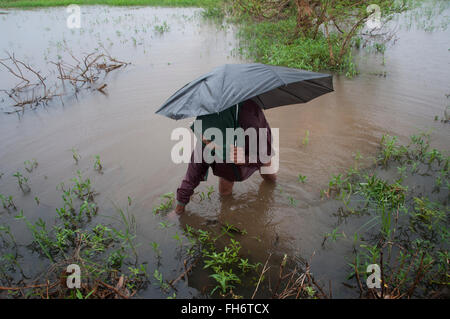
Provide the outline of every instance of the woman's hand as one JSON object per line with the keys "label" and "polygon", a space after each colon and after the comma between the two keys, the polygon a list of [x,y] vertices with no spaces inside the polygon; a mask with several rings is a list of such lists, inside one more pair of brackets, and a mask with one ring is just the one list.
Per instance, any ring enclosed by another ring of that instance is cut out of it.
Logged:
{"label": "woman's hand", "polygon": [[168,219],[173,221],[178,220],[179,216],[185,212],[185,206],[183,205],[177,204],[174,210],[167,215]]}

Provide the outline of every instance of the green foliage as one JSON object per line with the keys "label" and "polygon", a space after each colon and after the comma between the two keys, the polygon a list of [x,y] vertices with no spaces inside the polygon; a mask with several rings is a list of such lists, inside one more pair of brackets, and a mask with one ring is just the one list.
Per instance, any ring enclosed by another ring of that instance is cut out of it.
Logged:
{"label": "green foliage", "polygon": [[298,176],[298,181],[302,183],[305,183],[307,180],[307,176],[304,176],[300,174]]}
{"label": "green foliage", "polygon": [[160,25],[155,25],[154,27],[154,31],[160,34],[162,34],[168,32],[170,30],[170,26],[168,25],[166,21],[165,21]]}
{"label": "green foliage", "polygon": [[20,172],[17,172],[12,175],[17,178],[17,182],[19,187],[22,191],[23,193],[27,193],[31,190],[29,185],[28,184],[29,179],[28,178],[23,176]]}
{"label": "green foliage", "polygon": [[[442,152],[436,149],[430,149],[430,133],[421,133],[410,137],[409,145],[397,144],[397,137],[383,136],[380,151],[374,169],[363,172],[352,170],[351,178],[344,178],[341,173],[332,178],[328,195],[334,189],[336,194],[346,194],[338,197],[344,204],[345,209],[341,208],[341,217],[345,211],[350,215],[369,215],[369,219],[357,230],[366,232],[364,238],[356,233],[353,240],[355,248],[355,258],[349,265],[353,268],[349,278],[365,273],[368,264],[379,264],[384,273],[382,293],[389,294],[393,297],[412,297],[419,286],[422,288],[418,294],[431,291],[449,283],[448,272],[448,244],[449,236],[448,203],[438,198],[430,199],[433,192],[439,193],[442,189],[448,192],[448,182],[449,178],[448,159]],[[428,189],[428,197],[422,192],[415,194],[416,187],[409,187],[403,184],[408,177],[406,171],[413,175],[430,176],[431,181],[435,175],[436,187]],[[378,175],[379,170],[388,170],[392,164],[398,164],[397,169],[392,171],[400,177],[392,181]],[[336,229],[326,235],[324,242],[328,238],[335,239],[337,234]],[[383,168],[376,168],[381,164]]]}
{"label": "green foliage", "polygon": [[95,155],[94,170],[99,171],[97,172],[101,172],[103,168],[102,163],[101,165],[100,157],[99,155]]}
{"label": "green foliage", "polygon": [[13,198],[12,196],[8,196],[1,194],[0,195],[0,200],[2,204],[3,208],[8,209],[10,208],[17,209],[17,208],[13,200]]}
{"label": "green foliage", "polygon": [[33,159],[30,161],[31,160],[27,160],[24,162],[25,168],[30,174],[36,167],[37,169],[38,163],[36,160],[37,159]]}
{"label": "green foliage", "polygon": [[309,144],[309,137],[310,133],[308,129],[307,131],[306,129],[305,136],[302,141],[302,144],[305,146]]}
{"label": "green foliage", "polygon": [[[210,291],[211,296],[218,290],[222,296],[230,295],[237,298],[233,291],[238,285],[242,284],[242,280],[241,276],[249,272],[256,272],[261,264],[249,262],[248,258],[243,258],[240,253],[242,247],[239,241],[233,238],[233,232],[237,232],[238,228],[232,225],[228,224],[224,227],[222,227],[222,231],[218,236],[214,237],[212,233],[201,229],[195,229],[187,224],[185,234],[193,246],[190,250],[191,255],[194,247],[198,255],[202,258],[204,265],[204,269],[210,269],[213,273],[209,276],[214,279],[217,285]],[[225,234],[229,244],[224,245],[222,249],[219,249],[219,238],[224,239]],[[242,230],[240,233],[243,234]]]}
{"label": "green foliage", "polygon": [[171,192],[161,195],[161,201],[159,205],[153,208],[153,213],[156,214],[166,212],[173,207],[173,206],[175,199],[175,194],[172,192]]}
{"label": "green foliage", "polygon": [[67,6],[71,4],[88,5],[99,5],[122,6],[146,6],[144,5],[153,6],[182,6],[180,7],[189,6],[196,7],[211,6],[220,1],[216,0],[0,0],[0,7],[8,8],[33,7]]}
{"label": "green foliage", "polygon": [[[299,36],[295,32],[296,21],[294,17],[286,20],[282,20],[275,22],[268,21],[258,22],[247,22],[241,25],[239,35],[243,39],[244,48],[243,53],[257,62],[303,69],[311,71],[320,71],[327,70],[334,71],[338,73],[346,73],[350,76],[356,75],[357,71],[348,52],[347,59],[338,65],[332,65],[330,61],[328,45],[326,37],[320,34],[315,39]],[[333,44],[333,51],[337,52],[339,48],[337,44]]]}
{"label": "green foliage", "polygon": [[73,148],[71,149],[72,153],[72,158],[74,159],[75,163],[75,164],[79,164],[78,163],[81,157],[78,153],[79,152],[75,149]]}

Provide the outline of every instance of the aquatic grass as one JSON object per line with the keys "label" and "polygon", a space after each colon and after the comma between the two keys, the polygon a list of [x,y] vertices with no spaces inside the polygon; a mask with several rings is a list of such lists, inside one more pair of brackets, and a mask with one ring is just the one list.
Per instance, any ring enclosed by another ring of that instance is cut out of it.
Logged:
{"label": "aquatic grass", "polygon": [[87,199],[91,201],[92,201],[95,195],[95,192],[92,187],[90,178],[83,178],[82,174],[80,170],[77,170],[77,176],[73,178],[72,177],[72,182],[74,182],[74,184],[72,188],[72,191],[76,194],[79,199],[83,200]]}
{"label": "aquatic grass", "polygon": [[286,197],[288,198],[289,205],[293,207],[296,207],[298,203],[298,201],[294,198],[291,196]]}
{"label": "aquatic grass", "polygon": [[37,159],[33,159],[31,160],[27,160],[24,162],[25,168],[26,169],[28,173],[31,173],[36,167],[37,169],[38,163],[36,160]]}
{"label": "aquatic grass", "polygon": [[344,233],[338,233],[338,227],[336,227],[330,232],[325,234],[324,237],[322,244],[322,246],[324,246],[326,241],[329,240],[333,241],[331,242],[336,242],[338,238],[343,237],[344,237]]}
{"label": "aquatic grass", "polygon": [[99,155],[95,155],[94,170],[97,170],[95,171],[101,172],[103,168],[102,163],[101,165],[100,157]]}
{"label": "aquatic grass", "polygon": [[303,175],[299,174],[298,175],[298,181],[302,183],[305,183],[307,181],[307,177]]}
{"label": "aquatic grass", "polygon": [[[49,265],[48,273],[43,273],[38,276],[45,276],[48,285],[34,285],[30,288],[8,275],[12,271],[21,270],[18,258],[22,257],[14,252],[4,251],[8,247],[14,247],[9,226],[0,228],[1,255],[0,262],[0,284],[23,286],[25,292],[17,297],[43,296],[42,289],[47,288],[46,294],[50,297],[69,298],[81,297],[86,298],[103,298],[112,294],[128,299],[130,293],[126,289],[134,292],[144,287],[148,281],[148,276],[144,265],[137,263],[137,247],[140,245],[135,243],[136,224],[135,217],[127,210],[131,203],[131,199],[128,195],[128,206],[126,210],[121,209],[115,205],[118,216],[109,216],[119,223],[119,227],[110,226],[99,223],[89,226],[90,222],[99,209],[94,201],[95,195],[89,178],[84,178],[79,170],[70,189],[61,182],[57,188],[61,193],[62,203],[60,207],[56,208],[56,219],[53,225],[41,218],[34,220],[25,215],[23,210],[16,214],[15,219],[24,221],[32,236],[32,241],[26,247],[39,254]],[[83,287],[75,295],[73,290],[67,289],[60,277],[64,273],[65,265],[75,263],[82,267],[83,279]],[[9,206],[8,197],[2,196],[6,206]],[[22,280],[27,277],[22,273]],[[9,295],[14,296],[12,291]]]}
{"label": "aquatic grass", "polygon": [[175,195],[173,192],[169,192],[160,196],[161,200],[161,201],[159,205],[153,208],[153,214],[155,215],[159,213],[167,212],[168,210],[172,208],[175,200]]}
{"label": "aquatic grass", "polygon": [[7,196],[0,193],[0,200],[2,204],[3,208],[7,209],[12,208],[15,210],[17,209],[17,208],[13,200],[13,198],[11,195]]}
{"label": "aquatic grass", "polygon": [[154,27],[154,31],[160,34],[163,34],[169,31],[170,31],[170,27],[165,20],[163,23],[159,25],[155,25]]}
{"label": "aquatic grass", "polygon": [[306,146],[309,144],[309,137],[310,133],[309,130],[306,130],[305,135],[302,141],[302,143],[305,147]]}
{"label": "aquatic grass", "polygon": [[[297,22],[295,16],[290,16],[289,18],[276,21],[260,21],[256,22],[249,19],[245,19],[239,25],[238,35],[241,40],[240,51],[244,56],[261,63],[284,66],[312,71],[317,71],[330,70],[351,77],[355,76],[357,72],[350,49],[344,56],[341,63],[337,64],[332,64],[330,60],[328,41],[324,34],[320,33],[314,38],[299,36],[295,30]],[[341,50],[334,36],[332,36],[332,51],[336,53]]]}
{"label": "aquatic grass", "polygon": [[217,0],[0,0],[0,7],[7,8],[21,8],[44,7],[67,6],[71,4],[86,5],[98,5],[121,6],[165,6],[178,7],[176,6],[185,7],[195,7],[212,6],[210,5],[220,2]]}
{"label": "aquatic grass", "polygon": [[23,176],[20,172],[17,172],[12,175],[15,177],[16,177],[19,188],[21,189],[23,193],[29,193],[31,189],[29,185],[28,184],[29,179],[28,178]]}
{"label": "aquatic grass", "polygon": [[27,226],[31,232],[34,238],[34,242],[38,245],[44,254],[51,262],[55,262],[50,251],[55,248],[53,242],[50,237],[49,232],[46,227],[46,224],[40,217],[37,222],[33,224],[25,217],[22,209],[19,214],[14,217],[19,220],[24,220]]}
{"label": "aquatic grass", "polygon": [[177,231],[175,234],[175,235],[172,236],[172,238],[176,240],[180,248],[181,247],[183,246],[183,241],[182,239],[178,233]]}
{"label": "aquatic grass", "polygon": [[[243,276],[248,273],[257,271],[261,263],[252,263],[240,253],[242,247],[240,242],[234,238],[234,233],[240,229],[235,226],[230,224],[226,224],[221,228],[221,232],[215,237],[212,232],[200,229],[196,229],[186,224],[185,234],[192,246],[188,250],[190,255],[194,254],[203,260],[203,268],[211,271],[210,278],[214,279],[216,285],[210,292],[211,296],[217,292],[223,297],[228,296],[235,298],[242,297],[234,294],[234,289],[243,282]],[[228,243],[223,246],[219,243],[219,239]],[[245,234],[246,232],[239,231],[240,234]]]}
{"label": "aquatic grass", "polygon": [[[447,215],[448,204],[437,196],[432,199],[431,194],[441,192],[444,181],[448,185],[449,176],[448,167],[448,158],[439,150],[430,148],[430,140],[431,136],[429,132],[422,132],[410,136],[410,143],[406,145],[400,144],[395,136],[384,135],[380,143],[380,150],[373,167],[358,171],[352,171],[352,177],[344,181],[339,175],[334,175],[330,183],[330,187],[339,188],[340,192],[328,193],[332,197],[341,201],[345,207],[339,207],[340,217],[345,210],[349,216],[367,214],[369,219],[354,233],[353,243],[355,251],[353,260],[348,263],[351,268],[350,278],[355,278],[361,293],[376,298],[410,298],[414,296],[425,296],[434,290],[439,290],[448,283],[448,263],[445,259],[450,234]],[[375,290],[366,288],[360,275],[366,273],[366,267],[370,264],[377,264],[381,267],[382,277],[381,289]],[[433,185],[423,192],[416,193],[416,187],[408,187],[405,182],[417,175],[428,178]],[[400,175],[397,179],[381,177],[380,170]],[[337,232],[333,230],[325,238],[330,238]]]}
{"label": "aquatic grass", "polygon": [[158,223],[160,229],[164,229],[169,228],[175,224],[173,224],[168,222],[162,221]]}
{"label": "aquatic grass", "polygon": [[151,242],[150,244],[155,254],[158,259],[161,257],[161,253],[162,253],[160,249],[160,245],[159,244],[155,242]]}
{"label": "aquatic grass", "polygon": [[162,290],[166,292],[169,291],[170,287],[168,283],[163,279],[163,276],[161,272],[157,269],[155,269],[153,275],[154,278],[156,279],[157,283],[156,283]]}

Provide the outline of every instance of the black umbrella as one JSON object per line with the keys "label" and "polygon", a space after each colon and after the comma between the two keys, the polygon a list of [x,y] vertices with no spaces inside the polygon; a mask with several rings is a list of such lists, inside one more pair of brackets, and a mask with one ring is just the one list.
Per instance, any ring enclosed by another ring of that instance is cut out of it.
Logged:
{"label": "black umbrella", "polygon": [[203,115],[217,113],[246,100],[253,99],[263,110],[284,105],[304,103],[333,90],[332,75],[306,71],[298,69],[254,63],[252,64],[225,64],[187,84],[171,96],[155,113],[160,114],[176,120]]}

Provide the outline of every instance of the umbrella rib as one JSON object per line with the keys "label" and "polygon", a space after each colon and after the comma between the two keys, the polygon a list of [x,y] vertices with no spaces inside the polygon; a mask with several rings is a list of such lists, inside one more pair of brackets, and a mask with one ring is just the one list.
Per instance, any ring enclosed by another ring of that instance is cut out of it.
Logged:
{"label": "umbrella rib", "polygon": [[274,69],[270,68],[269,68],[275,75],[283,84],[285,86],[287,86],[287,84],[278,74]]}
{"label": "umbrella rib", "polygon": [[[312,82],[317,79],[309,79],[311,80],[306,80],[302,82],[306,82],[311,85],[314,86],[324,89],[325,89],[330,92],[334,91],[333,90],[326,86],[318,84],[319,83]],[[320,78],[322,78],[321,76]]]}
{"label": "umbrella rib", "polygon": [[292,96],[293,96],[298,99],[303,103],[307,102],[302,98],[291,92],[281,87],[278,87],[278,89]]}

